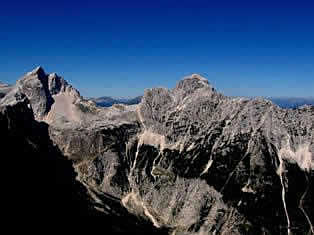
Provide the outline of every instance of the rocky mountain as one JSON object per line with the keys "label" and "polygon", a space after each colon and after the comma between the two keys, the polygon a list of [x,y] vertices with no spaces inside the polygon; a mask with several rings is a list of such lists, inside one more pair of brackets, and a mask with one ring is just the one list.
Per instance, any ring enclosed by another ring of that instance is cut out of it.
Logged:
{"label": "rocky mountain", "polygon": [[[55,84],[63,83],[62,89],[56,88],[42,69],[37,68],[33,72],[26,74],[0,102],[2,108],[15,107],[15,99],[20,95],[30,102],[26,106],[34,112],[36,120],[45,122],[49,139],[62,155],[72,161],[78,182],[86,191],[85,198],[91,198],[92,205],[100,214],[125,218],[133,217],[141,218],[141,222],[134,222],[134,229],[145,221],[161,233],[182,234],[314,234],[313,194],[314,190],[314,107],[306,106],[295,110],[279,108],[270,101],[262,99],[231,98],[218,93],[204,77],[194,74],[179,81],[174,89],[156,88],[146,90],[140,104],[136,105],[114,105],[108,108],[97,107],[94,102],[84,100],[75,89],[66,84],[64,80],[57,76]],[[28,137],[21,134],[19,136],[26,141]],[[11,126],[6,121],[4,126]],[[37,136],[43,135],[39,131]]]}
{"label": "rocky mountain", "polygon": [[[15,89],[22,93],[26,95],[29,100],[35,115],[36,119],[40,120],[44,120],[49,123],[55,121],[56,119],[63,118],[69,121],[76,121],[77,119],[74,104],[80,100],[80,96],[79,92],[70,85],[61,77],[60,77],[55,73],[50,74],[46,74],[41,67],[37,67],[32,71],[26,74],[22,79],[18,80]],[[57,113],[54,111],[57,109]]]}
{"label": "rocky mountain", "polygon": [[[289,109],[296,109],[300,107],[305,105],[309,105],[314,106],[314,98],[308,97],[303,97],[305,98],[299,97],[267,97],[266,99],[270,100],[271,101],[275,104],[282,108]],[[105,97],[93,98],[89,99],[95,102],[97,106],[104,107],[110,107],[115,104],[122,104],[129,105],[138,104],[140,103],[143,96],[138,96],[134,98],[118,98],[118,99],[111,97],[107,96],[103,96]]]}
{"label": "rocky mountain", "polygon": [[[76,179],[77,175],[73,167],[73,163],[65,157],[58,147],[54,144],[49,135],[49,125],[45,122],[39,120],[42,116],[34,114],[33,106],[38,107],[36,103],[30,103],[30,99],[41,101],[43,97],[27,96],[21,92],[26,88],[19,85],[23,82],[18,81],[13,91],[0,101],[0,132],[1,154],[3,167],[2,171],[3,180],[2,185],[3,195],[2,213],[5,217],[3,221],[10,223],[9,229],[13,232],[16,228],[33,233],[48,231],[54,233],[59,233],[62,227],[62,231],[81,232],[85,230],[91,232],[99,230],[98,221],[100,222],[105,234],[167,234],[162,230],[154,228],[150,222],[130,214],[117,200],[104,194],[102,201],[115,208],[115,213],[108,215],[95,209],[97,203],[92,199],[84,185]],[[34,81],[29,82],[35,85],[34,92],[38,92],[40,85]],[[36,75],[33,79],[39,79]],[[37,109],[39,113],[43,109]],[[92,216],[92,220],[86,219]],[[74,227],[72,221],[76,221]],[[15,226],[11,227],[13,221]],[[6,229],[7,224],[3,224]],[[49,102],[41,102],[46,104]]]}

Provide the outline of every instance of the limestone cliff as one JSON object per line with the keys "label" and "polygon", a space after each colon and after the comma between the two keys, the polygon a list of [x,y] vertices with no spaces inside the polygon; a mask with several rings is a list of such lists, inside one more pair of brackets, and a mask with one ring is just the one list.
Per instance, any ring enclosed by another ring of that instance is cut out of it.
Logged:
{"label": "limestone cliff", "polygon": [[[283,110],[268,100],[258,99],[230,98],[217,92],[206,79],[196,74],[187,77],[180,81],[174,89],[156,88],[146,90],[140,105],[115,105],[109,108],[100,108],[80,97],[77,92],[63,92],[64,99],[55,98],[61,92],[56,82],[50,81],[51,75],[47,76],[36,70],[17,83],[18,90],[28,97],[37,119],[45,121],[49,124],[49,136],[64,155],[71,159],[78,175],[77,179],[83,184],[95,203],[95,208],[104,214],[115,215],[119,214],[115,205],[108,202],[108,198],[115,200],[131,213],[149,221],[157,228],[164,229],[173,234],[314,234],[313,194],[314,160],[314,108],[309,105],[295,110]],[[64,103],[73,93],[75,98],[67,107],[75,107],[78,119],[68,118],[69,114],[64,115]],[[8,105],[14,92],[0,100],[0,106]],[[56,116],[61,113],[65,118],[56,122]]]}

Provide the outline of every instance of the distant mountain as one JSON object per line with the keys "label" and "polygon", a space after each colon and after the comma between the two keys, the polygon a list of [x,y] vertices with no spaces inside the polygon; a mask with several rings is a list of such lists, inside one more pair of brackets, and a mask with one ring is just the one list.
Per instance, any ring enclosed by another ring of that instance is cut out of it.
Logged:
{"label": "distant mountain", "polygon": [[288,108],[293,109],[298,108],[304,105],[314,105],[314,97],[303,98],[293,97],[271,97],[267,99],[269,99],[274,103],[281,107],[282,108]]}
{"label": "distant mountain", "polygon": [[[96,107],[95,102],[81,97],[78,91],[57,74],[47,74],[40,66],[24,75],[0,101],[1,156],[10,179],[15,176],[13,183],[4,180],[2,187],[14,203],[7,203],[14,215],[22,215],[23,220],[31,211],[35,220],[42,219],[50,223],[55,223],[55,214],[59,219],[72,218],[80,222],[79,216],[100,216],[107,234],[176,234],[180,235],[215,234],[247,235],[252,234],[314,234],[313,222],[314,162],[314,107],[305,106],[297,110],[282,109],[269,100],[261,98],[227,97],[220,93],[202,76],[194,74],[179,81],[173,89],[159,88],[146,89],[140,105],[114,105],[109,108]],[[116,102],[139,102],[118,98]],[[85,226],[87,222],[99,220],[82,218]],[[115,99],[96,99],[97,102]]]}
{"label": "distant mountain", "polygon": [[12,86],[4,83],[0,81],[0,99],[2,98],[11,90]]}
{"label": "distant mountain", "polygon": [[[271,100],[271,101],[279,106],[279,107],[293,109],[298,108],[304,105],[314,105],[314,97],[304,97],[306,98],[298,97],[268,97],[267,99]],[[138,96],[134,98],[115,98],[107,96],[102,96],[104,97],[94,98],[90,99],[95,102],[97,106],[104,107],[110,107],[114,104],[123,104],[130,105],[137,104],[141,102],[142,96]]]}
{"label": "distant mountain", "polygon": [[104,107],[110,107],[114,104],[123,104],[130,105],[137,104],[141,102],[142,96],[138,96],[134,98],[115,98],[107,96],[102,96],[104,97],[94,98],[90,99],[95,102],[97,106]]}

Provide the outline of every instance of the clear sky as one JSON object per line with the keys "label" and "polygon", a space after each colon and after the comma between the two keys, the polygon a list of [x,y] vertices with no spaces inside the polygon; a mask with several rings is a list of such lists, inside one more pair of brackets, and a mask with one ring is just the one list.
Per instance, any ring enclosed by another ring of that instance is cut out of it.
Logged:
{"label": "clear sky", "polygon": [[268,1],[178,0],[168,0],[124,1],[118,0],[88,1],[59,1],[23,1],[10,0],[0,2],[0,80],[11,84],[26,72],[41,64],[47,72],[57,72],[81,91],[83,96],[133,96],[142,94],[144,89],[158,86],[172,88],[183,76],[193,73],[203,74],[220,91],[228,95],[259,96],[314,96],[314,0]]}

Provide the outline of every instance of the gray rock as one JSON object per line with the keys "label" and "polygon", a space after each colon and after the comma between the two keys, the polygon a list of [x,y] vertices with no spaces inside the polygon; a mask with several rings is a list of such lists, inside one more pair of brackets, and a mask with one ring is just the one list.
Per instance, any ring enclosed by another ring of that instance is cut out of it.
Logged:
{"label": "gray rock", "polygon": [[[6,203],[2,207],[2,213],[6,214],[6,219],[29,225],[24,227],[24,231],[40,231],[44,228],[49,228],[57,234],[59,227],[55,227],[57,217],[62,224],[62,229],[76,230],[72,223],[68,223],[69,219],[81,224],[78,229],[82,232],[82,223],[90,232],[99,231],[98,218],[107,235],[108,234],[168,234],[156,228],[148,221],[143,220],[131,214],[120,204],[119,200],[111,196],[102,194],[102,202],[114,209],[111,213],[97,211],[97,204],[90,198],[85,187],[75,179],[76,175],[71,162],[64,157],[59,149],[51,141],[46,123],[35,121],[31,106],[26,96],[17,92],[5,100],[9,103],[0,105],[0,127],[1,133],[0,138],[2,163],[4,167],[1,172],[7,178],[1,184],[3,192],[2,197]],[[28,223],[35,220],[36,224]],[[98,169],[102,167],[99,161]],[[92,221],[87,217],[93,217]]]}
{"label": "gray rock", "polygon": [[42,120],[50,111],[55,101],[54,96],[65,91],[78,99],[80,97],[79,93],[62,78],[55,74],[55,73],[48,75],[44,72],[43,68],[39,66],[32,71],[24,75],[16,84],[13,88],[11,93],[19,92],[26,95],[29,100],[37,120]]}
{"label": "gray rock", "polygon": [[[78,179],[86,188],[100,211],[115,214],[115,208],[109,206],[103,198],[106,194],[117,199],[132,213],[151,221],[157,228],[167,228],[173,234],[313,234],[314,216],[313,212],[314,142],[314,107],[307,106],[294,110],[283,110],[269,100],[259,99],[229,98],[217,92],[206,79],[194,73],[180,81],[174,89],[156,88],[146,90],[140,104],[132,106],[118,105],[108,108],[100,108],[83,99],[75,99],[75,105],[81,107],[80,123],[71,119],[61,122],[48,122],[50,137],[66,156],[74,161],[74,166],[78,174]],[[31,101],[35,113],[45,114],[51,105],[43,84],[36,81],[20,82],[20,89]],[[47,86],[50,94],[54,96],[64,88],[51,78]],[[35,75],[29,74],[27,80],[41,80],[41,71]],[[28,84],[41,88],[31,92],[26,89]]]}

